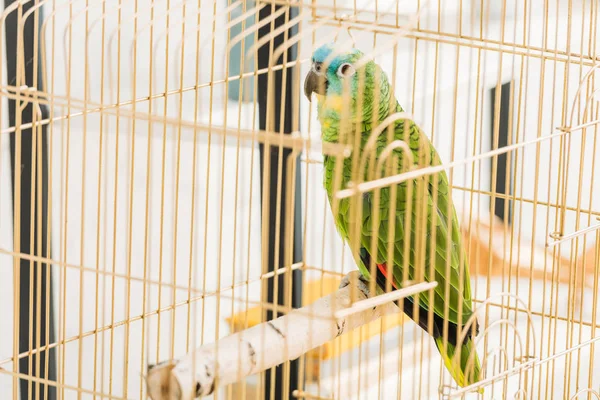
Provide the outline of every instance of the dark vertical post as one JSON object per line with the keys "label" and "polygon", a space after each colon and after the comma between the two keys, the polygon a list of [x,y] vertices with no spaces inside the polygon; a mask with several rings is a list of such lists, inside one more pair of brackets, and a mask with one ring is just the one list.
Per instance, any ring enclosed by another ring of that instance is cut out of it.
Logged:
{"label": "dark vertical post", "polygon": [[[48,218],[48,140],[45,126],[40,130],[36,131],[42,135],[35,138],[37,147],[34,154],[34,137],[31,129],[23,129],[18,132],[21,136],[21,149],[16,149],[16,133],[10,134],[11,171],[12,175],[13,211],[17,197],[20,202],[20,215],[13,215],[13,226],[20,223],[20,246],[16,252],[38,256],[49,257],[48,240],[49,231]],[[48,328],[50,344],[55,341],[54,332],[55,325],[51,285],[47,285],[51,265],[22,259],[20,263],[20,279],[18,288],[20,301],[19,316],[19,353],[29,352],[29,337],[33,338],[33,348],[47,346],[46,337]],[[34,86],[34,61],[38,62],[37,88],[43,89],[40,48],[43,44],[38,41],[38,49],[34,48],[35,23],[38,22],[38,34],[42,23],[42,7],[36,22],[35,13],[29,17],[24,25],[22,35],[25,76],[25,85]],[[51,349],[32,355],[31,360],[32,369],[29,371],[29,357],[24,357],[19,360],[19,372],[43,379],[56,380],[56,361],[55,350]],[[16,11],[8,15],[5,24],[7,80],[10,85],[17,85],[18,14]],[[45,399],[44,394],[47,393],[47,399],[56,399],[56,388],[48,385],[47,392],[44,384],[30,384],[26,379],[20,379],[20,399]],[[29,102],[21,114],[21,124],[32,122],[35,109]],[[16,126],[17,101],[8,100],[10,126]],[[17,167],[21,169],[21,181],[20,198],[15,191],[15,172]],[[45,105],[40,105],[43,119],[48,118],[49,113]],[[29,2],[22,6],[23,14],[37,3]],[[16,151],[20,151],[21,165],[15,166]],[[17,0],[4,0],[4,7],[8,7]],[[33,302],[33,315],[30,322],[30,298]],[[49,315],[45,312],[49,301]],[[48,368],[46,371],[46,357],[48,357]],[[37,201],[41,196],[41,204]]]}
{"label": "dark vertical post", "polygon": [[[269,270],[273,270],[275,265],[284,266],[284,254],[286,254],[284,232],[291,231],[285,224],[290,221],[286,208],[286,178],[288,174],[288,159],[292,151],[285,148],[281,151],[279,146],[265,146],[260,143],[260,165],[262,186],[268,185],[269,206],[267,223],[269,224],[268,253],[262,255],[267,258]],[[285,84],[281,70],[272,72],[274,90],[268,87],[268,74],[258,75],[258,86],[257,90],[259,111],[259,127],[264,130],[268,125],[274,132],[292,133],[292,114],[300,110],[292,108],[295,100],[292,91],[294,75],[298,72],[298,68],[287,68]],[[298,262],[302,256],[300,168],[296,168],[295,185],[295,192],[294,226],[293,261]],[[267,301],[283,304],[286,297],[284,282],[286,278],[284,273],[267,281]],[[270,399],[271,387],[275,384],[275,399],[283,399],[283,368],[279,365],[276,369],[275,382],[271,382],[271,372],[266,372],[265,391],[265,398]],[[274,23],[268,23],[258,31],[259,40],[297,16],[297,8],[291,7],[288,12],[275,19]],[[302,279],[301,270],[292,271],[291,302],[292,307],[300,307],[302,299]],[[298,388],[299,360],[293,360],[290,364],[289,387],[289,398],[292,398],[291,393]],[[258,69],[268,68],[271,61],[270,42],[258,49]],[[266,6],[260,12],[259,17],[261,21],[277,11],[281,6]],[[272,39],[272,48],[276,49],[284,42],[285,34],[281,33]],[[295,45],[287,50],[287,62],[296,60],[297,50]],[[268,103],[274,107],[270,115],[272,121],[267,121],[268,92],[274,93],[274,98]],[[270,163],[268,180],[264,180],[265,155],[270,155]],[[276,205],[279,200],[281,204],[279,218],[281,229],[276,232],[277,209]],[[293,26],[287,32],[288,39],[297,33],[297,27]],[[277,262],[275,258],[276,235],[280,235],[278,239],[279,254]],[[282,186],[278,197],[278,176],[281,172]],[[276,300],[274,290],[274,279],[278,279],[278,291]],[[267,319],[279,317],[269,310]],[[283,55],[274,63],[279,66],[283,61]],[[282,87],[286,89],[285,102],[282,98]],[[282,171],[279,171],[280,157],[283,157]],[[280,119],[282,106],[284,110],[285,120]]]}
{"label": "dark vertical post", "polygon": [[[494,142],[494,128],[499,122],[498,137],[498,148],[506,147],[509,143],[509,138],[510,96],[512,81],[503,84],[499,91],[495,88],[491,89],[491,102],[492,116],[491,125],[492,145]],[[495,188],[491,188],[492,192],[503,195],[510,196],[512,192],[510,177],[511,175],[511,166],[507,164],[507,152],[497,156],[497,167],[495,173],[496,184]],[[495,206],[494,211],[495,215],[504,221],[511,221],[512,205],[508,199],[496,197],[494,201]],[[498,95],[500,96],[500,110],[499,115],[495,115],[495,102]],[[508,215],[505,215],[505,201],[509,202],[507,210]],[[509,177],[507,182],[507,173]],[[493,182],[494,176],[491,177]],[[498,117],[498,122],[495,121]]]}

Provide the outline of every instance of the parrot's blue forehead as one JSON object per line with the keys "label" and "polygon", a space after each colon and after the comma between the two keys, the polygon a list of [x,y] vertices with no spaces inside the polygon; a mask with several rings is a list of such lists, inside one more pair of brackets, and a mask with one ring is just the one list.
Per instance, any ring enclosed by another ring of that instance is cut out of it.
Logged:
{"label": "parrot's blue forehead", "polygon": [[[335,43],[330,43],[321,46],[313,52],[312,61],[321,63],[326,62],[332,67],[336,67],[340,65],[345,62],[351,63],[355,61],[361,57],[362,53],[360,50],[353,48],[346,51],[340,51],[339,46],[338,45],[337,49]],[[333,58],[329,58],[329,57],[333,55]]]}

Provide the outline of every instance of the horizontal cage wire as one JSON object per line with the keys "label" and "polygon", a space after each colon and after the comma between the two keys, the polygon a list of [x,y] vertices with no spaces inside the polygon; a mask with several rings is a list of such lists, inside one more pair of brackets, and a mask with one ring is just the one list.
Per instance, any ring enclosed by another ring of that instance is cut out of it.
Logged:
{"label": "horizontal cage wire", "polygon": [[449,1],[365,0],[151,0],[6,0],[0,19],[0,103],[0,315],[0,391],[6,399],[345,399],[491,399],[600,398],[600,359],[597,354],[600,212],[597,130],[600,125],[597,48],[598,3],[590,0],[453,0]]}

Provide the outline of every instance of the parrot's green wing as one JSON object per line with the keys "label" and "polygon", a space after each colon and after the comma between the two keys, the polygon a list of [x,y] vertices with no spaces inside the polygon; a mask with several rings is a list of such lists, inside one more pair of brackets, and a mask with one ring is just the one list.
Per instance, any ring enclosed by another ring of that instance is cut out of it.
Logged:
{"label": "parrot's green wing", "polygon": [[[451,201],[451,195],[446,174],[443,172],[412,182],[412,189],[407,181],[395,186],[395,204],[392,204],[392,189],[387,187],[364,194],[362,198],[362,220],[360,236],[360,243],[376,264],[386,264],[389,260],[388,246],[389,230],[394,228],[392,254],[394,283],[399,288],[405,280],[422,281],[437,281],[438,285],[434,290],[433,303],[433,313],[456,325],[464,325],[473,313],[469,275],[466,257],[462,253],[461,238],[456,213]],[[427,138],[411,121],[409,143],[413,153],[414,160],[418,160],[421,145],[421,153],[430,151],[430,165],[436,165],[440,163],[437,153]],[[349,237],[350,229],[350,201],[341,201],[337,225],[344,237]],[[397,121],[393,140],[404,140],[404,121]],[[430,310],[430,296],[425,292],[419,296],[419,306]],[[395,154],[400,160],[397,174],[407,169],[402,165],[407,158],[398,149]],[[358,262],[362,275],[370,277],[371,265],[365,265],[362,259]],[[378,143],[378,155],[386,147],[386,141],[382,140]],[[379,212],[377,216],[374,209],[378,203]],[[406,261],[405,255],[408,250],[409,255]],[[432,180],[437,178],[437,185]],[[459,323],[459,312],[462,317]],[[450,211],[451,219],[447,219]]]}
{"label": "parrot's green wing", "polygon": [[[409,184],[405,182],[397,186],[396,203],[391,205],[390,187],[380,190],[379,213],[379,224],[375,219],[372,208],[376,194],[372,192],[364,198],[363,232],[361,240],[364,247],[370,252],[373,234],[377,236],[377,254],[371,254],[377,263],[386,263],[388,259],[388,231],[392,225],[392,217],[394,227],[393,272],[395,283],[399,288],[405,279],[421,281],[437,281],[438,285],[434,290],[433,303],[433,312],[452,323],[460,325],[465,324],[473,313],[469,275],[465,257],[461,257],[460,233],[456,213],[451,201],[447,174],[443,171],[413,182],[410,197],[408,192]],[[430,152],[428,165],[440,165],[439,157],[428,139],[413,122],[409,122],[410,134],[408,141],[416,161],[423,153]],[[397,121],[394,139],[404,140],[404,121]],[[430,296],[424,294],[419,297],[419,305],[430,310]],[[398,172],[406,171],[405,162],[398,163],[402,166]],[[379,152],[382,151],[386,143],[381,142]],[[410,245],[405,245],[406,239],[410,239]],[[403,157],[402,153],[398,150],[398,158]],[[405,262],[407,248],[409,255]],[[463,316],[459,323],[459,313]],[[447,219],[450,211],[451,219]]]}

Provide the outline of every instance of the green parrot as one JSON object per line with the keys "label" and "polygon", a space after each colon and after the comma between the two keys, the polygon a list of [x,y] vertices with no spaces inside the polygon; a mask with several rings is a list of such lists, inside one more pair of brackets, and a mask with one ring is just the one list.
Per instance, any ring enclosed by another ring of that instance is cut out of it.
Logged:
{"label": "green parrot", "polygon": [[[359,49],[342,50],[334,44],[326,44],[313,52],[311,69],[304,83],[305,94],[310,102],[313,92],[318,96],[318,117],[324,142],[350,145],[353,150],[351,155],[345,158],[324,155],[324,184],[334,216],[336,227],[352,251],[361,274],[370,282],[373,271],[379,293],[400,288],[406,280],[438,281],[432,296],[427,292],[396,302],[399,307],[422,328],[431,334],[448,370],[458,385],[464,387],[479,381],[481,373],[480,363],[473,341],[479,330],[477,321],[466,327],[467,322],[474,312],[466,256],[462,246],[456,213],[451,201],[451,191],[445,172],[396,184],[394,190],[388,186],[348,198],[336,199],[335,193],[349,184],[407,171],[411,158],[414,166],[440,165],[440,159],[431,142],[413,121],[398,118],[371,141],[372,151],[367,148],[372,131],[390,115],[403,111],[392,93],[387,76],[374,61],[366,59]],[[389,162],[378,163],[387,145],[402,140],[408,145],[412,157],[397,145],[392,152],[395,163],[392,168]],[[460,325],[461,330],[469,329],[456,357]],[[360,160],[366,157],[373,158],[368,163]],[[375,207],[379,209],[378,218],[374,214]],[[382,170],[375,171],[377,164]]]}

